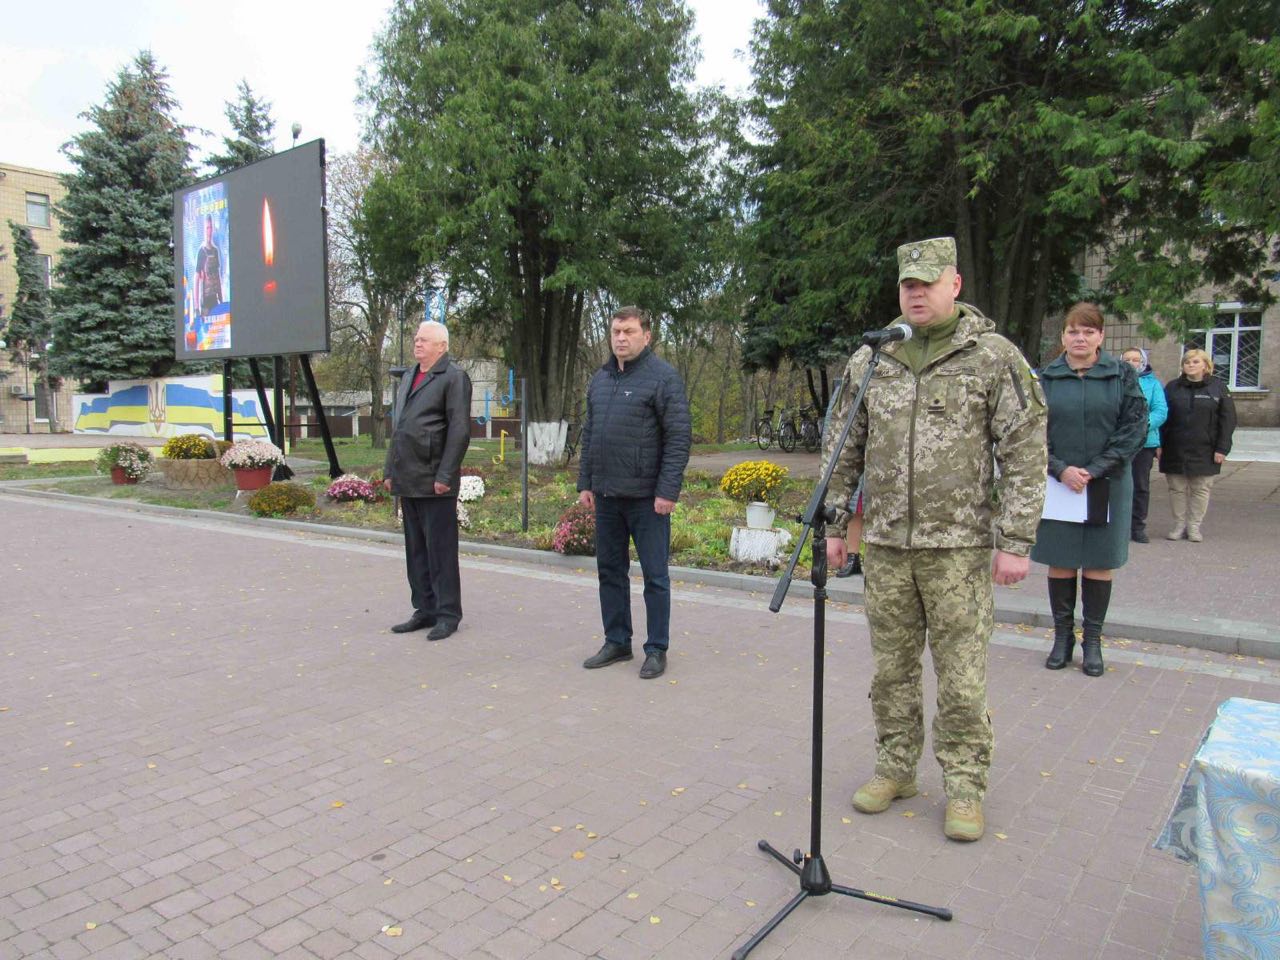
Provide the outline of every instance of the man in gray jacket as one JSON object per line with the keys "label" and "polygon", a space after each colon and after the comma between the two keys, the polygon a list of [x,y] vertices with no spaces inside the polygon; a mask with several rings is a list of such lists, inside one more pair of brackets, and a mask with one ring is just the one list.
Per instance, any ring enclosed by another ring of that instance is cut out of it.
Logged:
{"label": "man in gray jacket", "polygon": [[651,351],[651,324],[647,313],[635,307],[623,307],[612,316],[610,334],[612,354],[588,385],[586,421],[581,436],[580,503],[594,507],[599,592],[605,641],[599,652],[583,662],[591,670],[633,658],[629,568],[629,541],[634,540],[643,575],[647,636],[640,678],[649,680],[664,673],[669,642],[670,588],[668,565],[672,511],[679,496],[691,446],[691,421],[683,382],[675,369]]}
{"label": "man in gray jacket", "polygon": [[405,372],[399,389],[396,420],[385,463],[384,484],[401,499],[408,575],[414,611],[410,619],[391,628],[393,632],[404,633],[430,627],[427,640],[441,640],[455,633],[462,615],[458,546],[457,502],[461,465],[470,440],[471,383],[467,373],[448,356],[449,335],[445,325],[430,320],[420,325],[412,343],[417,365]]}

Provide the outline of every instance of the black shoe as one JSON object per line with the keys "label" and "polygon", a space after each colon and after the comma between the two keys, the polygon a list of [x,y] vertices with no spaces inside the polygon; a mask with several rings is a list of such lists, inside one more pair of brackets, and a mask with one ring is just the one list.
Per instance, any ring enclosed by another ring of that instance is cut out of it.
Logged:
{"label": "black shoe", "polygon": [[666,664],[666,651],[656,650],[647,654],[639,675],[641,679],[651,679],[660,676],[665,672]]}
{"label": "black shoe", "polygon": [[415,613],[410,619],[402,623],[394,625],[390,628],[393,633],[403,633],[412,632],[430,627],[434,627],[436,623],[435,618]]}
{"label": "black shoe", "polygon": [[1145,530],[1134,530],[1131,535],[1132,542],[1142,543],[1144,544],[1149,543],[1149,538]]}
{"label": "black shoe", "polygon": [[633,659],[631,648],[627,645],[605,642],[596,654],[584,661],[583,667],[587,669],[595,669],[607,666],[616,662],[628,661]]}
{"label": "black shoe", "polygon": [[429,641],[436,641],[445,639],[454,634],[458,628],[458,623],[454,621],[447,621],[441,620],[431,629],[426,638]]}

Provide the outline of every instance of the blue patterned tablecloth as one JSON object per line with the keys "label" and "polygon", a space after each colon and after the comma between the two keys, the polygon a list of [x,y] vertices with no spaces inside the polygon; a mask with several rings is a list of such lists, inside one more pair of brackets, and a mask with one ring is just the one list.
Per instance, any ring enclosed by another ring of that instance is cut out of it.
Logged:
{"label": "blue patterned tablecloth", "polygon": [[1280,704],[1239,698],[1225,700],[1192,761],[1179,796],[1155,847],[1198,865],[1203,914],[1203,944],[1205,960],[1280,960]]}

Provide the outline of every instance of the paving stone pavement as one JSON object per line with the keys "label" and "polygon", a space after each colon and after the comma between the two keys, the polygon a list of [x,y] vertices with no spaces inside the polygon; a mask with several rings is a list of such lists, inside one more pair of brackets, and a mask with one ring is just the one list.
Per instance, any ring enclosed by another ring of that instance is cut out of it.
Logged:
{"label": "paving stone pavement", "polygon": [[[0,579],[5,615],[0,666],[0,958],[482,958],[486,960],[701,960],[726,957],[798,890],[794,877],[755,848],[763,837],[785,852],[808,845],[812,605],[793,599],[775,617],[766,596],[676,584],[670,671],[658,681],[639,681],[638,661],[588,673],[579,664],[601,641],[593,573],[467,557],[462,630],[441,644],[385,629],[408,613],[402,555],[396,547],[70,503],[0,497],[6,548]],[[1199,957],[1199,906],[1194,870],[1150,849],[1201,734],[1226,696],[1277,699],[1277,663],[1151,645],[1109,650],[1105,678],[1045,671],[1039,633],[1001,632],[991,649],[990,698],[997,741],[984,841],[960,846],[941,837],[941,774],[928,756],[920,767],[922,793],[873,818],[852,812],[847,797],[872,768],[873,728],[866,693],[871,668],[865,622],[855,608],[835,603],[828,613],[823,853],[837,883],[953,908],[951,924],[839,896],[809,900],[751,955],[755,958],[1169,958]]]}

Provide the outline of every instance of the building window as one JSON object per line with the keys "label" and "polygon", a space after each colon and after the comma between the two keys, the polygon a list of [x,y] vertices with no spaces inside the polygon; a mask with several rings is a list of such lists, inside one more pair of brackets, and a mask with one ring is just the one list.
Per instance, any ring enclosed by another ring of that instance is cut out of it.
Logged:
{"label": "building window", "polygon": [[1214,374],[1233,390],[1256,390],[1261,388],[1260,375],[1262,310],[1237,304],[1228,304],[1218,308],[1213,329],[1192,331],[1186,344],[1186,348],[1197,348],[1205,350],[1213,360]]}
{"label": "building window", "polygon": [[26,193],[26,217],[28,225],[46,228],[50,228],[50,199],[48,195]]}
{"label": "building window", "polygon": [[38,258],[40,262],[46,289],[52,289],[52,260],[51,255],[43,254],[37,254]]}

